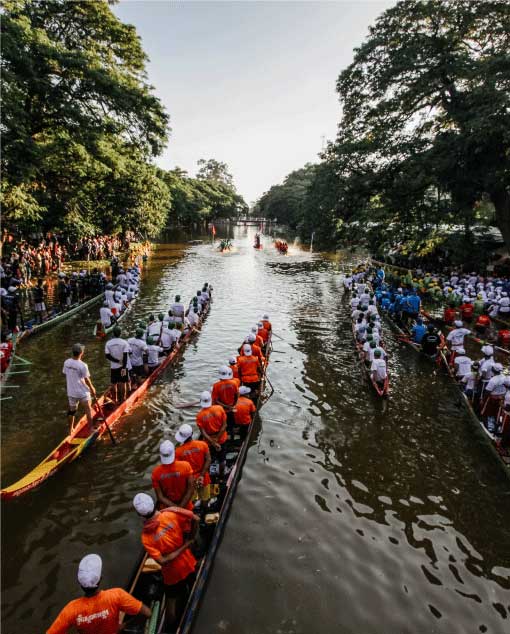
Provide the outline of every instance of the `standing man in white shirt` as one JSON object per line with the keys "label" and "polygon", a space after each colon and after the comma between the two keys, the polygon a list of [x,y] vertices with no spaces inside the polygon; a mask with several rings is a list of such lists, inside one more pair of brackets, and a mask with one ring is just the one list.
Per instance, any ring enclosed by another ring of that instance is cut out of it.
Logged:
{"label": "standing man in white shirt", "polygon": [[175,323],[183,323],[184,319],[184,315],[185,309],[184,305],[181,301],[180,295],[175,295],[175,302],[171,305],[170,309],[172,312],[173,319],[171,320]]}
{"label": "standing man in white shirt", "polygon": [[147,362],[148,358],[147,351],[147,344],[144,338],[144,328],[137,328],[136,330],[135,337],[132,337],[127,340],[130,350],[130,357],[132,368],[132,376],[137,385],[140,385],[148,374],[148,367]]}
{"label": "standing man in white shirt", "polygon": [[63,368],[63,373],[66,377],[67,393],[69,405],[68,414],[68,419],[72,432],[78,406],[81,402],[84,405],[88,423],[89,432],[92,433],[93,429],[93,416],[91,406],[91,395],[95,397],[96,391],[91,381],[88,366],[82,360],[85,348],[82,344],[77,343],[72,346],[72,358],[67,359],[64,363]]}
{"label": "standing man in white shirt", "polygon": [[[127,398],[127,388],[129,380],[128,363],[130,347],[127,341],[121,338],[121,327],[115,326],[113,330],[114,337],[106,343],[105,350],[105,356],[110,362],[112,392],[115,400],[118,404]],[[119,390],[116,386],[120,386]]]}

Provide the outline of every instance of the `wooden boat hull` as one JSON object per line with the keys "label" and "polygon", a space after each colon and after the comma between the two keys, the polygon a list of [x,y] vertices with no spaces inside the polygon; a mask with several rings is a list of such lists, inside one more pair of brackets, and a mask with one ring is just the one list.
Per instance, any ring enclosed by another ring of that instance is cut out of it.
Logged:
{"label": "wooden boat hull", "polygon": [[[75,460],[80,456],[99,439],[115,426],[124,414],[135,406],[145,395],[148,389],[154,382],[185,348],[188,342],[192,337],[195,331],[191,331],[172,351],[132,394],[124,401],[110,412],[111,404],[105,393],[98,400],[100,407],[96,414],[96,418],[100,417],[99,409],[103,410],[106,415],[106,422],[102,422],[96,431],[89,433],[86,415],[82,417],[77,423],[74,430],[37,466],[22,478],[13,484],[1,490],[0,495],[1,499],[12,499],[18,497],[39,486],[58,471],[66,464]],[[202,324],[210,309],[210,302],[202,315],[200,324]]]}
{"label": "wooden boat hull", "polygon": [[46,329],[64,321],[79,313],[86,308],[90,307],[99,302],[104,297],[104,293],[101,293],[87,301],[70,308],[67,312],[61,313],[50,319],[40,324],[36,324],[30,328],[25,329],[26,336],[34,335]]}
{"label": "wooden boat hull", "polygon": [[[193,586],[177,629],[173,631],[177,634],[190,634],[200,603],[205,591],[217,550],[220,544],[246,457],[255,420],[261,405],[266,381],[266,373],[270,354],[268,355],[256,411],[246,437],[240,447],[227,480],[218,496],[220,503],[218,522],[209,529],[212,533],[209,537],[207,550],[200,561]],[[128,623],[123,631],[127,634],[146,632],[161,632],[163,627],[165,614],[162,581],[158,573],[144,572],[144,567],[148,559],[146,554],[143,554],[130,582],[127,587],[130,593],[144,601],[151,604],[152,609],[157,611],[157,616],[151,626],[147,626],[142,619],[136,620]],[[143,591],[152,584],[153,589],[159,585],[159,593]]]}

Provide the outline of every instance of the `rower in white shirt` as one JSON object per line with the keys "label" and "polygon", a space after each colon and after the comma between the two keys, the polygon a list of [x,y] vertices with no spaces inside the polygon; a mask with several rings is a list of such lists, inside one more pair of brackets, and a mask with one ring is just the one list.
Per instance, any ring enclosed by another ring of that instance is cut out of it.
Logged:
{"label": "rower in white shirt", "polygon": [[102,324],[104,328],[108,328],[115,321],[114,316],[109,306],[108,307],[108,302],[105,301],[103,306],[100,309],[100,319]]}
{"label": "rower in white shirt", "polygon": [[464,349],[460,347],[457,351],[454,363],[456,376],[458,380],[462,380],[464,377],[470,373],[473,362],[471,358],[467,356]]}
{"label": "rower in white shirt", "polygon": [[172,311],[173,319],[174,323],[183,323],[185,309],[184,305],[181,301],[180,295],[175,295],[175,301],[170,307],[171,313]]}

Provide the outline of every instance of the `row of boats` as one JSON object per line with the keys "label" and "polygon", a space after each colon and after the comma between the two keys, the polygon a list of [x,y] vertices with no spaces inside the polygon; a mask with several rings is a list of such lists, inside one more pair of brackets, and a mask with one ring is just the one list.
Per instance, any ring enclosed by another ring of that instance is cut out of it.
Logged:
{"label": "row of boats", "polygon": [[[406,324],[392,316],[386,311],[380,311],[392,330],[396,333],[399,340],[446,370],[458,389],[460,397],[476,426],[488,443],[493,453],[504,467],[506,473],[510,478],[510,413],[504,409],[502,401],[497,413],[496,418],[499,425],[499,432],[490,431],[484,419],[484,407],[477,407],[474,399],[466,394],[458,380],[453,369],[453,357],[447,347],[444,335],[439,331],[439,342],[437,353],[431,356],[422,353],[422,346],[413,340],[413,335],[411,328],[414,324]],[[375,382],[370,365],[365,362],[365,352],[355,330],[355,326],[353,322],[353,336],[358,353],[377,395],[382,398],[388,396],[388,391],[385,387],[389,386],[389,374],[384,384]],[[451,331],[455,327],[445,323],[441,318],[434,316],[422,309],[421,317],[425,325],[428,323],[435,324]],[[362,292],[366,288],[372,292],[371,282],[379,283],[375,274],[372,279],[368,273],[359,286]],[[493,346],[501,355],[510,355],[510,351],[498,346]],[[481,339],[470,333],[468,337],[474,342],[480,344],[484,343]],[[385,350],[381,340],[377,345]],[[378,314],[377,307],[374,312]],[[375,305],[375,301],[370,302]]]}

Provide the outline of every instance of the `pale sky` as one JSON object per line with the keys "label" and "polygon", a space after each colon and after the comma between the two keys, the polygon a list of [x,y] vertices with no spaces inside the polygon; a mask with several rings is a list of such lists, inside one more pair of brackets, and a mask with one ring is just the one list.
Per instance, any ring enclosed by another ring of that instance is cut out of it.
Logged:
{"label": "pale sky", "polygon": [[120,19],[135,26],[150,60],[148,68],[149,80],[170,115],[172,130],[167,148],[157,162],[163,168],[170,169],[178,165],[194,176],[198,158],[214,158],[228,163],[238,190],[250,204],[274,184],[281,182],[287,173],[317,159],[324,139],[334,139],[341,112],[334,86],[340,71],[352,61],[354,47],[359,46],[367,36],[368,28],[385,9],[395,4],[393,0],[359,0],[331,2],[238,2],[147,0],[123,0],[112,8]]}

